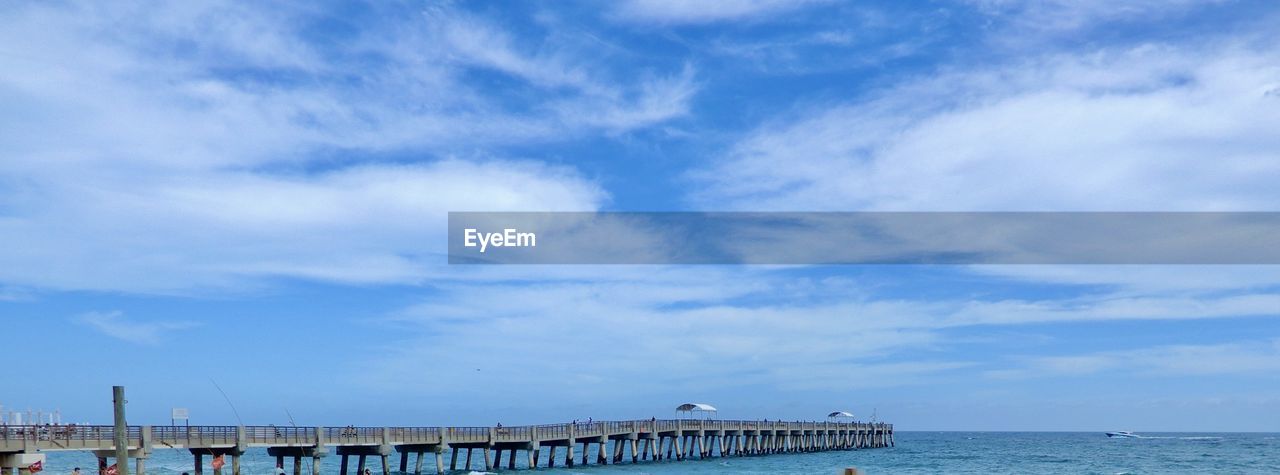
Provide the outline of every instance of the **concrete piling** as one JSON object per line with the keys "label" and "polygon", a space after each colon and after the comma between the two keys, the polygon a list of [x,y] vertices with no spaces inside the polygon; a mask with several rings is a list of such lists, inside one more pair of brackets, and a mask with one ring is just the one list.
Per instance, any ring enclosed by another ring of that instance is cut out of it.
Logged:
{"label": "concrete piling", "polygon": [[571,437],[568,442],[566,449],[565,467],[574,467],[574,452],[575,440]]}

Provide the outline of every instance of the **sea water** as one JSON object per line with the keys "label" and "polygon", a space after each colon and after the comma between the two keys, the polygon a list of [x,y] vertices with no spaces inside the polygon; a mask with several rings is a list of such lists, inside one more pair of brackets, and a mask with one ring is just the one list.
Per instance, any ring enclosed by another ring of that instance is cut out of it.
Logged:
{"label": "sea water", "polygon": [[[896,432],[897,447],[891,448],[743,457],[715,458],[677,462],[671,461],[563,468],[564,448],[559,449],[556,469],[539,468],[538,473],[579,474],[839,474],[844,467],[857,467],[871,474],[1105,474],[1280,474],[1280,434],[1246,433],[1150,433],[1136,439],[1110,439],[1098,433],[993,432]],[[192,456],[187,450],[157,450],[146,462],[147,475],[174,475],[192,471]],[[45,475],[64,475],[77,465],[85,475],[95,475],[96,460],[87,452],[49,452]],[[242,473],[252,475],[269,475],[275,462],[263,449],[253,449],[242,458]],[[322,474],[337,475],[340,457],[332,453],[321,460]],[[435,460],[427,453],[423,465],[423,474],[435,474]],[[374,474],[381,474],[380,460],[371,456],[366,464]],[[393,473],[399,468],[397,453],[388,460]],[[478,449],[472,458],[477,468],[484,462]],[[519,452],[516,465],[524,467],[525,455]],[[310,474],[310,459],[304,459],[304,474]],[[292,459],[286,459],[286,470],[292,474]],[[212,475],[206,455],[205,475]],[[223,474],[230,475],[229,456]],[[351,459],[351,474],[355,473],[355,456]],[[459,454],[459,466],[465,459],[465,450]],[[547,451],[545,447],[541,464],[545,466]],[[450,473],[465,474],[473,471],[459,470]],[[415,460],[411,455],[409,465],[411,471]],[[580,463],[581,450],[574,451]]]}

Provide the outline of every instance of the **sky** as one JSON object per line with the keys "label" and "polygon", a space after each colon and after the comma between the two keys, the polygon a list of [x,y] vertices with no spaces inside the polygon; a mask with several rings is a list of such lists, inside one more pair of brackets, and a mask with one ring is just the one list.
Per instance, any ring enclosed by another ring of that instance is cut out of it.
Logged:
{"label": "sky", "polygon": [[435,2],[66,2],[0,3],[0,260],[0,314],[9,371],[0,384],[0,410],[58,409],[66,422],[110,423],[110,385],[126,385],[130,423],[167,424],[171,407],[190,408],[192,424],[476,425],[667,417],[680,402],[714,403],[724,418],[819,419],[835,409],[892,422],[901,430],[1280,431],[1280,270],[1274,266],[462,266],[445,264],[448,211],[1280,211],[1280,8],[1274,2],[1239,0],[968,0],[911,2],[814,0]]}

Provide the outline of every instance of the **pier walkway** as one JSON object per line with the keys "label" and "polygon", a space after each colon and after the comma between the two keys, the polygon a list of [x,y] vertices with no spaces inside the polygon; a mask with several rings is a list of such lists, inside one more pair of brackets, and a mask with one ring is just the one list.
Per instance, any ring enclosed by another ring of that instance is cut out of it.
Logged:
{"label": "pier walkway", "polygon": [[[183,449],[194,454],[193,475],[203,475],[206,458],[229,456],[231,475],[240,475],[240,458],[248,448],[265,447],[281,467],[291,457],[293,475],[302,475],[302,459],[310,456],[312,475],[320,475],[321,459],[333,452],[340,457],[340,473],[347,475],[349,458],[357,458],[356,474],[364,471],[367,457],[377,457],[384,475],[392,474],[389,458],[398,454],[399,472],[421,474],[426,454],[433,454],[437,474],[449,469],[472,468],[473,451],[478,451],[485,470],[501,468],[505,452],[507,469],[515,469],[518,452],[524,452],[524,467],[555,467],[558,453],[564,466],[591,461],[601,464],[786,453],[887,447],[894,445],[893,425],[882,423],[838,422],[806,422],[660,419],[500,427],[288,427],[266,426],[127,426],[128,455],[136,461],[135,475],[145,475],[145,460],[154,450]],[[30,456],[49,451],[93,451],[102,467],[115,453],[115,426],[0,426],[0,468],[27,475]],[[466,454],[461,467],[459,453]]]}

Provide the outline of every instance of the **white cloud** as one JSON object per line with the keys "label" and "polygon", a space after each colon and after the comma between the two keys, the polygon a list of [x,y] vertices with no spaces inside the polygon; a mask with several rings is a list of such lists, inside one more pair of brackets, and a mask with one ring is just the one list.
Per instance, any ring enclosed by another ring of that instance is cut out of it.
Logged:
{"label": "white cloud", "polygon": [[[457,210],[595,210],[609,199],[603,189],[571,168],[503,157],[499,147],[557,142],[588,134],[622,134],[685,115],[697,87],[692,66],[620,77],[580,38],[568,33],[512,35],[500,25],[438,6],[409,12],[374,7],[328,41],[318,41],[308,27],[331,13],[307,7],[214,2],[167,5],[72,3],[19,5],[4,10],[0,44],[0,146],[6,159],[0,162],[0,282],[36,288],[179,292],[197,288],[252,285],[264,276],[287,276],[356,283],[413,282],[424,277],[426,265],[442,263],[444,211]],[[510,88],[490,88],[474,80],[480,73],[500,75]]]}
{"label": "white cloud", "polygon": [[[392,321],[411,330],[406,341],[362,367],[379,369],[362,375],[383,387],[416,387],[433,383],[402,378],[411,369],[461,353],[471,355],[464,366],[438,368],[441,377],[469,381],[478,377],[549,394],[564,394],[567,387],[581,400],[633,391],[645,393],[661,388],[665,392],[712,387],[775,385],[797,388],[845,387],[848,379],[830,379],[830,374],[863,375],[884,385],[909,384],[920,375],[955,368],[951,362],[877,360],[887,350],[928,344],[933,338],[926,332],[903,328],[840,308],[736,306],[727,301],[740,298],[774,298],[795,292],[797,300],[808,293],[803,284],[793,288],[765,272],[604,267],[570,280],[544,279],[539,283],[446,286],[426,302],[397,314]],[[480,391],[488,384],[476,383],[471,386]],[[900,365],[898,373],[885,366]]]}
{"label": "white cloud", "polygon": [[1270,183],[1280,180],[1280,138],[1265,124],[1280,123],[1280,101],[1268,92],[1279,86],[1280,57],[1273,52],[1219,44],[1192,48],[1148,46],[1128,50],[1054,56],[990,70],[958,71],[877,92],[853,104],[820,108],[761,126],[734,145],[715,166],[694,177],[709,186],[693,199],[703,207],[760,210],[1269,210],[1280,197]]}
{"label": "white cloud", "polygon": [[825,3],[829,0],[643,0],[627,0],[618,4],[613,16],[621,21],[638,22],[648,22],[664,24],[701,24],[724,21],[759,19],[767,15],[774,15],[787,12],[818,3]]}
{"label": "white cloud", "polygon": [[[705,383],[726,388],[766,386],[791,390],[847,390],[851,381],[879,387],[908,386],[947,378],[947,374],[986,366],[985,356],[942,358],[965,339],[954,337],[959,329],[970,335],[1018,325],[1146,320],[1175,320],[1279,317],[1280,297],[1267,293],[1210,296],[1194,299],[1159,292],[1141,297],[1105,292],[1087,293],[1071,298],[883,298],[876,282],[845,279],[823,279],[757,268],[714,269],[611,266],[574,270],[578,274],[566,278],[557,267],[539,267],[535,284],[515,275],[487,273],[493,283],[443,284],[421,304],[404,309],[383,323],[402,329],[403,341],[356,368],[374,387],[419,388],[434,383],[403,378],[422,366],[468,354],[467,366],[435,368],[442,378],[459,378],[481,393],[495,381],[572,399],[612,398],[658,386],[669,392],[696,391]],[[1088,371],[1111,364],[1111,359],[1091,357],[1055,361],[1058,371]]]}
{"label": "white cloud", "polygon": [[0,280],[45,288],[177,292],[198,287],[238,287],[268,276],[290,276],[351,283],[416,282],[427,274],[429,266],[443,264],[445,212],[449,211],[592,210],[605,199],[602,191],[570,171],[527,162],[446,160],[423,165],[370,165],[299,176],[220,172],[127,177],[83,173],[76,179],[49,183],[43,191],[54,199],[25,206],[23,214],[0,220],[0,252]]}
{"label": "white cloud", "polygon": [[1111,351],[1077,355],[1038,357],[1028,358],[1023,368],[995,371],[989,376],[1005,378],[1076,376],[1084,376],[1107,372],[1118,372],[1149,376],[1174,376],[1178,377],[1239,374],[1273,374],[1280,370],[1280,340],[1254,341],[1206,345],[1173,345],[1123,351]]}
{"label": "white cloud", "polygon": [[86,325],[107,336],[131,343],[139,344],[152,345],[160,343],[173,333],[177,331],[194,327],[196,323],[183,321],[169,321],[147,322],[127,319],[121,311],[112,311],[110,312],[90,312],[79,315],[74,319],[79,323]]}
{"label": "white cloud", "polygon": [[971,266],[966,269],[978,274],[1048,284],[1078,286],[1104,286],[1115,295],[1122,296],[1179,295],[1189,297],[1226,291],[1263,293],[1280,284],[1280,267],[1269,265],[1197,265],[1193,266],[1171,265],[1062,265],[1050,266],[1028,265],[1012,265],[1008,266]]}
{"label": "white cloud", "polygon": [[1175,15],[1200,7],[1227,3],[1227,0],[1133,0],[1120,2],[1104,0],[967,0],[986,14],[1010,18],[1015,27],[1047,31],[1069,31],[1112,21],[1146,21]]}

